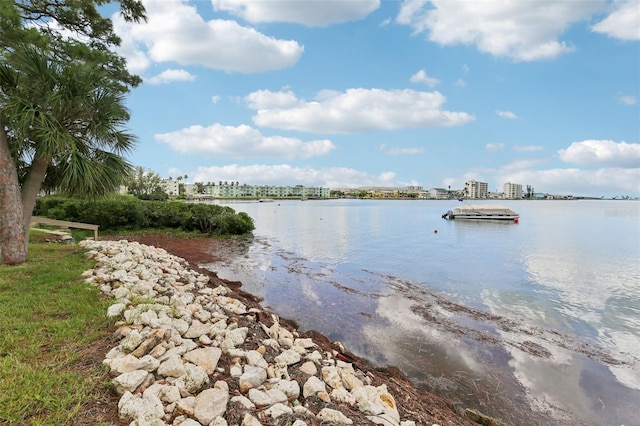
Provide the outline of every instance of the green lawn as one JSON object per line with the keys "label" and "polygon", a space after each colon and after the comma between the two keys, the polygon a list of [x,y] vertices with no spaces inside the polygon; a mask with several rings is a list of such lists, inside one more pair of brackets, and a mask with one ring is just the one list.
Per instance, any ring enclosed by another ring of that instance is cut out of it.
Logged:
{"label": "green lawn", "polygon": [[84,258],[82,249],[77,246],[32,241],[29,246],[29,259],[26,265],[14,266],[0,266],[0,425],[70,425],[82,406],[96,399],[96,393],[104,390],[104,372],[94,364],[87,368],[85,357],[94,342],[103,341],[113,330],[112,325],[106,317],[108,302],[96,289],[84,283],[80,276],[82,272],[92,267],[93,263]]}

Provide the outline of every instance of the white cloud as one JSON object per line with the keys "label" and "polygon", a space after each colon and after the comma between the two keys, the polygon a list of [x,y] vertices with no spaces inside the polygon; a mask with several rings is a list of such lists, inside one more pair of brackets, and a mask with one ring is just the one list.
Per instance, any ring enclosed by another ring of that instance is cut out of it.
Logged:
{"label": "white cloud", "polygon": [[517,152],[530,152],[543,151],[545,147],[538,145],[526,145],[522,146],[516,146],[512,149]]}
{"label": "white cloud", "polygon": [[619,102],[623,103],[622,104],[631,106],[636,105],[638,100],[636,96],[631,95],[627,95],[621,94],[618,98]]}
{"label": "white cloud", "polygon": [[508,111],[496,110],[496,115],[501,118],[510,120],[514,120],[519,118],[516,114],[511,111]]}
{"label": "white cloud", "polygon": [[222,98],[218,95],[214,95],[213,97],[212,95],[211,101],[213,104],[217,104],[221,99]]}
{"label": "white cloud", "polygon": [[237,127],[221,125],[217,123],[207,127],[197,125],[173,132],[154,135],[156,140],[166,143],[177,152],[192,154],[209,157],[222,156],[237,158],[248,158],[258,156],[289,158],[306,158],[325,155],[336,148],[330,140],[316,140],[308,142],[304,142],[296,138],[277,136],[264,136],[258,130],[246,125],[241,125]]}
{"label": "white cloud", "polygon": [[429,40],[442,45],[453,45],[457,44],[474,45],[481,51],[499,57],[507,57],[517,61],[530,61],[551,59],[572,51],[573,47],[565,42],[559,40],[559,36],[573,23],[587,19],[601,8],[601,2],[551,0],[543,2],[508,0],[463,1],[455,0],[405,0],[396,19],[398,23],[411,26],[415,33],[427,33]]}
{"label": "white cloud", "polygon": [[510,111],[505,111],[497,110],[496,113],[500,118],[507,119],[511,120],[518,119],[518,116],[514,113]]}
{"label": "white cloud", "polygon": [[379,147],[382,152],[386,155],[390,156],[409,155],[415,155],[424,153],[425,149],[421,147],[412,147],[408,148],[396,147],[388,147],[384,144]]}
{"label": "white cloud", "polygon": [[608,35],[610,37],[628,41],[640,40],[640,2],[637,0],[632,0],[628,1],[618,1],[613,3],[614,10],[611,14],[601,21],[591,27],[592,31]]}
{"label": "white cloud", "polygon": [[505,145],[504,143],[487,143],[485,146],[485,150],[490,151],[496,151],[504,149]]}
{"label": "white cloud", "polygon": [[245,99],[250,109],[253,109],[290,108],[299,106],[301,102],[292,91],[281,92],[274,92],[267,90],[259,90],[248,95]]}
{"label": "white cloud", "polygon": [[297,98],[290,92],[279,92],[261,91],[250,94],[247,98],[250,108],[257,110],[253,119],[254,125],[327,134],[363,132],[378,130],[456,126],[465,124],[474,120],[474,116],[463,112],[454,112],[441,109],[447,98],[438,92],[425,92],[409,90],[388,90],[355,88],[342,92],[326,91],[320,92],[318,97],[312,101],[305,101]]}
{"label": "white cloud", "polygon": [[297,62],[304,50],[297,42],[290,40],[282,40],[267,36],[250,27],[244,27],[233,21],[217,19],[206,21],[198,14],[196,8],[187,4],[185,0],[145,0],[148,22],[138,24],[125,22],[120,15],[114,15],[113,19],[115,32],[123,39],[123,45],[118,51],[127,59],[130,69],[141,73],[152,62],[175,62],[182,65],[197,65],[229,72],[254,73],[280,69],[292,66]]}
{"label": "white cloud", "polygon": [[410,77],[410,81],[414,83],[425,83],[428,87],[432,88],[439,84],[440,80],[436,78],[428,76],[424,70],[419,70],[418,72]]}
{"label": "white cloud", "polygon": [[242,166],[234,164],[224,166],[200,167],[189,175],[193,175],[194,181],[206,182],[210,181],[214,182],[223,181],[239,181],[238,176],[242,177],[240,182],[255,185],[265,184],[272,185],[288,185],[301,184],[307,186],[319,186],[333,188],[353,188],[361,186],[390,186],[399,185],[395,173],[387,172],[376,175],[366,172],[344,167],[315,168],[309,167],[295,167],[287,164],[275,165],[267,165],[259,164]]}
{"label": "white cloud", "polygon": [[528,169],[516,171],[509,173],[498,173],[495,177],[497,182],[510,182],[533,185],[535,191],[544,193],[595,197],[619,195],[634,195],[640,193],[640,168],[606,168],[595,170],[583,170],[575,168],[556,168],[543,170]]}
{"label": "white cloud", "polygon": [[155,85],[169,83],[175,81],[194,81],[196,77],[185,70],[169,69],[145,80],[147,83]]}
{"label": "white cloud", "polygon": [[559,157],[562,161],[584,165],[605,165],[622,168],[640,168],[640,144],[636,143],[616,142],[609,140],[587,140],[579,142],[574,142],[566,149],[558,150]]}
{"label": "white cloud", "polygon": [[225,0],[212,0],[214,9],[231,13],[249,22],[254,23],[287,22],[300,24],[313,27],[322,27],[338,23],[360,20],[379,8],[381,0],[360,0],[340,1],[312,0],[298,1],[294,3],[286,1]]}

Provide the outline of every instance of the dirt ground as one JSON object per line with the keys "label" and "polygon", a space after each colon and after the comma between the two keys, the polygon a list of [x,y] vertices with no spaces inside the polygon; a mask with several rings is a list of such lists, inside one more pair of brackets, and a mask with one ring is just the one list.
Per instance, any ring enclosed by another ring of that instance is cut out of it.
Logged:
{"label": "dirt ground", "polygon": [[[373,366],[365,360],[358,358],[348,352],[344,354],[352,358],[356,366],[373,376],[375,385],[386,384],[390,392],[394,396],[402,419],[412,419],[419,425],[456,425],[493,424],[489,418],[477,418],[473,422],[463,408],[437,396],[416,388],[399,369],[394,367],[378,368]],[[218,260],[212,254],[217,243],[216,239],[194,238],[174,238],[161,235],[129,235],[125,237],[109,236],[102,239],[118,240],[124,239],[163,248],[170,253],[183,258],[188,261],[192,269],[209,276],[213,287],[223,283],[234,291],[230,296],[242,300],[247,306],[261,308],[259,299],[241,290],[241,283],[222,280],[214,273],[197,267],[198,264],[210,263]],[[119,419],[117,407],[118,397],[106,386],[97,385],[95,399],[84,407],[71,424],[79,426],[102,424],[117,426],[129,424]],[[101,372],[105,384],[109,379],[102,367],[102,362],[109,349],[116,344],[114,338],[108,335],[105,339],[87,348],[82,364],[77,368],[90,373]],[[301,334],[305,337],[312,337],[322,349],[329,350],[334,348],[332,341],[317,332],[310,331]],[[282,318],[281,322],[293,329],[297,328],[295,324]]]}

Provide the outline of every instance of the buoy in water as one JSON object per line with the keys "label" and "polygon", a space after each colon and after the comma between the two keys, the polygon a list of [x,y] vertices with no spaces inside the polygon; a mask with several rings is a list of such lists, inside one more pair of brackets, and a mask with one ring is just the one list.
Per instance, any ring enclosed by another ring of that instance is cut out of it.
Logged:
{"label": "buoy in water", "polygon": [[438,231],[437,229],[433,231],[435,232],[433,233],[436,233],[437,235]]}
{"label": "buoy in water", "polygon": [[519,219],[518,218],[514,218],[514,223],[519,223]]}

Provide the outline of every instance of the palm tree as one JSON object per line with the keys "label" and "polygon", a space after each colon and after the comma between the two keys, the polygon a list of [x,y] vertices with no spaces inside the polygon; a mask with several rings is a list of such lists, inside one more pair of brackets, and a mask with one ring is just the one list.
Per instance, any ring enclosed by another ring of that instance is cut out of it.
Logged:
{"label": "palm tree", "polygon": [[0,113],[4,124],[9,130],[8,141],[22,184],[21,196],[23,211],[25,239],[28,235],[29,223],[37,195],[46,179],[46,185],[59,191],[87,196],[103,194],[116,188],[130,172],[131,166],[123,156],[135,146],[135,137],[124,130],[123,126],[129,120],[129,113],[124,104],[124,94],[121,88],[112,83],[99,68],[80,61],[68,62],[63,65],[54,60],[48,52],[38,48],[24,46],[6,55],[5,61],[0,67]]}

